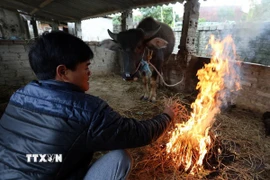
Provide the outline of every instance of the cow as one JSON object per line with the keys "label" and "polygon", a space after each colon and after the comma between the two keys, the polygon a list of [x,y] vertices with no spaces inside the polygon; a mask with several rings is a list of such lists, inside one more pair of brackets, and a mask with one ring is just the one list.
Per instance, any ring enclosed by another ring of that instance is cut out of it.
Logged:
{"label": "cow", "polygon": [[[155,103],[156,99],[157,79],[158,75],[156,70],[150,71],[149,62],[160,72],[162,71],[162,66],[172,53],[174,47],[175,41],[174,34],[172,30],[167,24],[156,21],[153,17],[147,17],[141,21],[135,29],[131,29],[117,33],[112,33],[108,28],[108,34],[114,41],[118,43],[121,50],[122,57],[123,61],[124,71],[122,76],[124,80],[128,81],[132,81],[137,79],[141,75],[142,77],[144,93],[141,97],[141,99],[150,101]],[[150,93],[148,85],[150,79],[150,86],[151,84]]]}

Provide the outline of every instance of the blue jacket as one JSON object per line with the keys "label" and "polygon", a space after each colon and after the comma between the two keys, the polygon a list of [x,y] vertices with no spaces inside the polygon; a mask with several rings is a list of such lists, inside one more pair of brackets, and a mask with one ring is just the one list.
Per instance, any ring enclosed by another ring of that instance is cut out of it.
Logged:
{"label": "blue jacket", "polygon": [[[83,177],[95,151],[121,149],[132,148],[146,145],[157,139],[165,130],[171,121],[167,114],[160,114],[149,120],[138,121],[134,119],[122,117],[116,112],[104,101],[97,97],[86,94],[76,86],[71,84],[52,80],[46,81],[33,81],[13,94],[5,111],[0,121],[0,179],[64,179],[79,174]],[[46,155],[47,162],[42,161],[39,155],[34,163],[34,158],[27,162],[27,154],[37,154]],[[47,155],[51,154],[57,154],[62,156],[62,162],[50,161]]]}

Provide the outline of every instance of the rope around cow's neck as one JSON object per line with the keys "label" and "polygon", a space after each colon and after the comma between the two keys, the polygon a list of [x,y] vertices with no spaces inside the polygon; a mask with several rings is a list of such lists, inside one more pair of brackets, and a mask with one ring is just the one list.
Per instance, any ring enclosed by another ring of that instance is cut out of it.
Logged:
{"label": "rope around cow's neck", "polygon": [[[137,67],[135,72],[134,73],[134,74],[137,73],[137,72],[139,69],[141,65],[141,60]],[[142,56],[143,59],[145,52],[145,48]]]}
{"label": "rope around cow's neck", "polygon": [[[149,59],[147,61],[154,69],[160,77],[163,83],[168,87],[173,87],[177,85],[178,85],[183,82],[184,78],[184,74],[183,73],[182,79],[178,82],[174,84],[169,85],[169,84],[166,83],[162,75],[161,74],[156,68],[150,61],[152,57],[152,52],[149,58],[149,55],[148,57]],[[136,69],[135,73],[138,71],[141,65],[141,62],[140,62]],[[145,48],[142,56],[143,58],[145,53]]]}
{"label": "rope around cow's neck", "polygon": [[174,84],[170,85],[166,83],[162,75],[161,74],[156,68],[149,60],[148,62],[154,69],[158,74],[160,77],[162,81],[166,86],[171,87],[175,86],[181,83],[182,83],[182,82],[184,79],[184,75],[183,73],[182,79],[178,82]]}

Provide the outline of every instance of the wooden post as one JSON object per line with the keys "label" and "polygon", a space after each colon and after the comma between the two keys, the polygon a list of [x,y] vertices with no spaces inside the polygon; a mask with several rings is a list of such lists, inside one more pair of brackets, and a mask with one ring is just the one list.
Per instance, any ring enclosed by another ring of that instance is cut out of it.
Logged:
{"label": "wooden post", "polygon": [[52,31],[58,31],[59,29],[58,25],[59,26],[60,25],[56,22],[51,22],[50,25],[52,29]]}
{"label": "wooden post", "polygon": [[194,55],[196,51],[195,48],[196,31],[198,26],[199,13],[200,3],[199,4],[198,0],[189,0],[191,1],[187,1],[184,6],[184,14],[183,21],[182,32],[180,41],[180,45],[177,47],[179,48],[178,55],[180,60],[183,61],[184,64],[188,65],[189,60],[191,59],[191,55]]}
{"label": "wooden post", "polygon": [[81,25],[81,21],[77,21],[76,23],[75,21],[75,32],[77,37],[82,39],[82,32]]}
{"label": "wooden post", "polygon": [[30,34],[28,24],[26,20],[22,19],[22,21],[25,31],[25,39],[30,39]]}
{"label": "wooden post", "polygon": [[196,36],[196,32],[198,25],[199,13],[200,3],[196,0],[190,0],[185,3],[184,8],[184,12],[181,38],[180,41],[180,45],[178,46],[179,50],[177,54],[177,59],[180,65],[182,70],[184,70],[183,74],[184,76],[184,82],[182,90],[187,93],[193,86],[192,82],[193,84],[192,78],[193,80],[193,75],[191,70],[197,60],[197,58],[193,58],[194,62],[192,60],[191,62],[193,56],[196,52],[195,45]]}
{"label": "wooden post", "polygon": [[126,31],[127,30],[126,23],[126,19],[127,15],[126,11],[125,11],[121,13],[121,31]]}
{"label": "wooden post", "polygon": [[133,25],[132,14],[132,10],[124,10],[126,11],[122,12],[121,17],[121,31],[125,31],[131,28],[133,28],[132,25]]}
{"label": "wooden post", "polygon": [[38,30],[36,22],[37,21],[33,18],[35,17],[32,17],[31,22],[31,24],[33,28],[34,38],[37,38],[38,36]]}

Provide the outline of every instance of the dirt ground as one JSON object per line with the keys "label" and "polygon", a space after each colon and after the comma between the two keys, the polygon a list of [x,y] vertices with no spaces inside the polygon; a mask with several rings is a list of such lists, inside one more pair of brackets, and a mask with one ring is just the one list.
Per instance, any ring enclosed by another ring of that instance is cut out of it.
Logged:
{"label": "dirt ground", "polygon": [[[130,175],[129,180],[162,179],[220,179],[270,179],[270,137],[265,137],[263,124],[259,114],[255,113],[237,107],[223,112],[217,116],[214,126],[217,134],[220,138],[222,143],[226,145],[229,150],[234,156],[230,163],[223,166],[223,168],[213,172],[214,175],[210,176],[204,175],[199,178],[187,175],[188,174],[173,171],[167,169],[160,171],[160,167],[148,167],[145,160],[150,158],[156,153],[152,150],[149,150],[153,145],[128,150],[131,154],[134,160],[134,167]],[[150,118],[156,114],[162,112],[163,107],[160,98],[166,95],[167,97],[175,95],[175,92],[170,91],[165,88],[159,88],[158,95],[159,100],[155,103],[139,100],[142,93],[141,82],[125,82],[118,76],[104,76],[102,77],[91,77],[89,93],[93,95],[98,96],[108,102],[110,106],[124,116],[140,119],[145,119]],[[17,87],[1,87],[0,100],[0,113],[2,113],[10,95],[12,94]],[[178,95],[186,106],[189,107],[195,97],[189,94],[183,94],[179,93]],[[101,151],[96,156],[104,154]]]}
{"label": "dirt ground", "polygon": [[[151,103],[146,101],[141,101],[140,98],[142,95],[142,87],[140,81],[135,82],[131,82],[123,81],[120,76],[115,75],[113,76],[105,76],[101,77],[99,76],[95,77],[91,77],[90,82],[90,88],[87,93],[97,96],[101,98],[106,101],[109,105],[121,114],[126,116],[131,115],[135,116],[138,118],[145,118],[152,117],[152,114],[162,112],[162,108],[159,106],[159,102],[155,103]],[[158,96],[168,96],[173,95],[173,93],[163,88],[163,90],[158,92]],[[152,111],[141,111],[146,108]]]}

